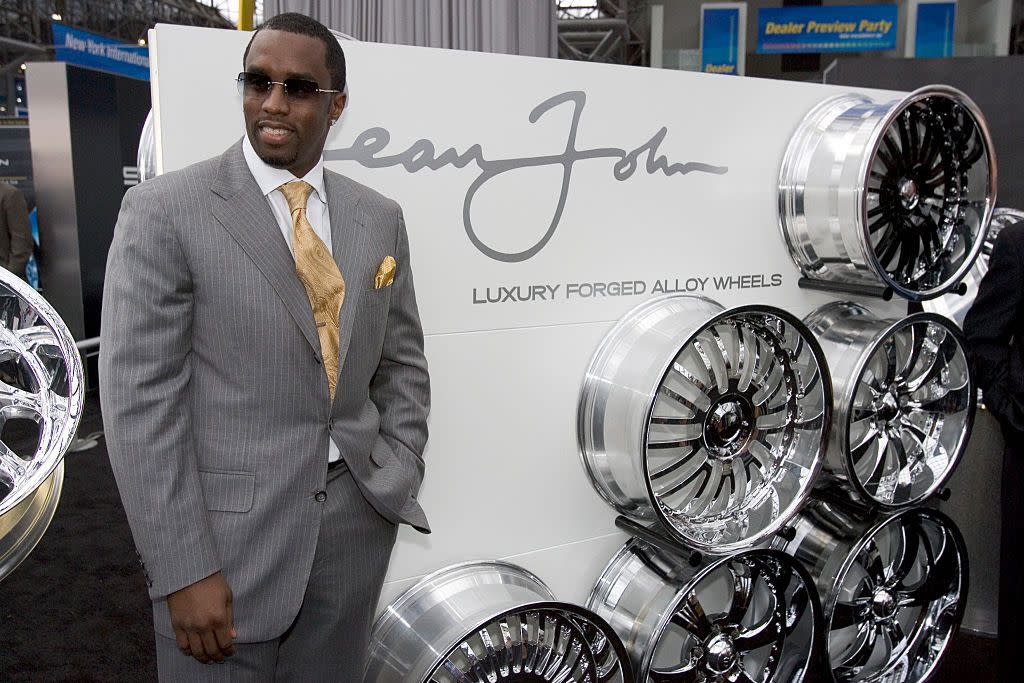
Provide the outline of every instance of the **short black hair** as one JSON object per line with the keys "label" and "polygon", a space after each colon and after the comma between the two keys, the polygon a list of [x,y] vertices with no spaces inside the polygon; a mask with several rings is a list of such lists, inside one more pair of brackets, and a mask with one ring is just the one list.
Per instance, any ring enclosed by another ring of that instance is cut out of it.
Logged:
{"label": "short black hair", "polygon": [[311,37],[319,40],[325,45],[326,65],[331,77],[330,88],[344,91],[346,83],[346,65],[344,52],[337,39],[328,28],[315,19],[299,13],[289,12],[273,16],[257,27],[243,55],[243,70],[253,40],[260,31],[266,29],[282,31]]}

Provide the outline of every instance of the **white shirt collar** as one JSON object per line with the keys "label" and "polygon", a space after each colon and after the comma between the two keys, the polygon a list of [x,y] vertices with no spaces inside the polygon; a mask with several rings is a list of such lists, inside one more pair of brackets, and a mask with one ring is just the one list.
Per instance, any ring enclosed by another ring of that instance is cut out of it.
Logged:
{"label": "white shirt collar", "polygon": [[[294,175],[286,169],[272,167],[259,158],[253,147],[247,134],[243,138],[243,153],[247,164],[262,193],[267,197],[281,185],[296,179]],[[310,184],[314,190],[313,195],[326,205],[323,158],[322,154],[317,163],[305,176],[300,179]]]}

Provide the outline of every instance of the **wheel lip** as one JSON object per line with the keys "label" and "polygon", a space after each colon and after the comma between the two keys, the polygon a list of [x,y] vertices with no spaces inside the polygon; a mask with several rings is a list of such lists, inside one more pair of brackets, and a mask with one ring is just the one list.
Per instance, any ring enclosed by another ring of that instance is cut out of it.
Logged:
{"label": "wheel lip", "polygon": [[[639,665],[634,673],[638,681],[647,681],[658,645],[664,636],[670,621],[687,595],[694,591],[701,582],[726,563],[752,555],[769,557],[788,565],[798,574],[806,589],[814,625],[812,641],[808,648],[807,659],[808,667],[823,647],[828,631],[825,627],[824,614],[813,577],[802,563],[783,551],[764,547],[750,547],[735,553],[721,556],[705,555],[705,559],[683,583],[663,611],[652,631],[651,644],[643,650]],[[602,571],[597,581],[597,586],[608,579],[619,563],[637,546],[648,546],[670,555],[681,564],[686,561],[670,550],[632,537],[617,552]],[[588,609],[593,610],[593,600],[597,594],[595,589],[588,601]]]}
{"label": "wheel lip", "polygon": [[[62,458],[51,475],[31,493],[36,496],[45,491],[45,497],[27,529],[14,541],[17,543],[0,556],[0,581],[14,572],[31,553],[42,539],[52,522],[57,510],[62,492],[65,475],[65,465]],[[27,497],[20,503],[28,506],[30,512],[33,501],[33,497]],[[16,506],[0,517],[18,512],[18,507]],[[5,535],[0,541],[6,541],[9,537]]]}
{"label": "wheel lip", "polygon": [[41,322],[53,333],[54,341],[61,352],[65,363],[69,381],[68,416],[63,442],[58,442],[54,449],[60,451],[59,455],[48,462],[44,461],[27,479],[34,484],[15,490],[0,502],[0,515],[5,514],[34,493],[52,474],[61,462],[77,431],[82,416],[84,401],[84,375],[81,359],[73,338],[63,320],[46,300],[25,282],[5,269],[0,267],[0,282],[31,307],[39,317]]}
{"label": "wheel lip", "polygon": [[[953,539],[960,560],[960,596],[955,607],[953,623],[939,653],[934,657],[930,668],[920,680],[923,683],[931,679],[938,664],[944,656],[959,629],[966,607],[969,584],[969,559],[964,538],[952,519],[940,511],[933,508],[920,506],[900,510],[884,515],[870,526],[852,546],[836,575],[835,589],[843,584],[854,562],[869,541],[873,539],[883,527],[901,518],[913,515],[929,517]],[[832,631],[832,622],[835,606],[838,601],[838,591],[834,589],[828,591],[827,600],[822,601],[824,617],[824,632],[827,638]],[[827,639],[823,646],[828,645]]]}
{"label": "wheel lip", "polygon": [[[891,503],[879,500],[869,492],[856,474],[850,447],[850,420],[857,389],[867,364],[882,343],[893,334],[903,328],[918,323],[935,323],[954,336],[967,359],[967,341],[965,335],[954,322],[940,314],[928,311],[921,311],[896,320],[875,319],[887,323],[862,350],[856,361],[852,375],[855,379],[845,387],[843,402],[844,410],[835,412],[837,417],[842,417],[842,423],[838,425],[842,459],[849,479],[857,494],[873,505],[885,510],[901,510],[918,505],[926,500],[944,485],[954,473],[971,435],[977,406],[977,391],[969,391],[967,414],[955,457],[951,459],[952,463],[925,493],[901,503]],[[966,365],[969,387],[976,387],[972,364],[968,361]],[[864,310],[871,311],[858,304],[852,304]]]}
{"label": "wheel lip", "polygon": [[[599,369],[608,354],[619,342],[623,333],[635,323],[636,319],[649,310],[656,308],[671,300],[680,299],[702,300],[715,306],[722,306],[708,296],[673,293],[651,298],[633,307],[618,319],[603,337],[591,357],[583,376],[578,394],[576,413],[577,453],[588,476],[588,481],[606,503],[616,510],[626,514],[621,502],[615,500],[598,482],[604,479],[595,471],[587,456],[588,408],[591,408],[595,393],[592,378],[596,380],[600,377]],[[649,397],[652,402],[660,382],[649,390]],[[666,362],[662,370],[662,379],[675,356]]]}
{"label": "wheel lip", "polygon": [[[810,494],[822,468],[830,434],[832,419],[833,391],[830,371],[823,351],[815,336],[802,321],[783,309],[767,305],[747,304],[726,309],[707,320],[688,335],[682,343],[676,345],[675,351],[665,364],[648,398],[644,430],[640,437],[639,452],[643,454],[642,464],[645,486],[657,519],[673,536],[692,548],[709,555],[724,555],[756,545],[777,532],[794,516]],[[744,540],[723,544],[711,544],[695,540],[681,534],[664,513],[653,490],[646,454],[646,447],[657,391],[664,383],[673,362],[682,349],[693,342],[697,335],[727,317],[756,312],[779,317],[799,331],[813,354],[818,365],[823,394],[822,426],[817,450],[818,454],[811,467],[807,486],[773,522]]]}
{"label": "wheel lip", "polygon": [[[979,108],[973,100],[961,90],[945,85],[928,85],[913,91],[887,111],[876,125],[872,134],[872,142],[867,154],[862,157],[859,175],[860,183],[856,190],[860,212],[861,235],[868,263],[876,275],[888,286],[903,298],[912,301],[921,301],[936,298],[952,290],[973,266],[983,246],[997,198],[997,180],[998,172],[994,146],[988,126]],[[888,274],[871,245],[867,211],[867,186],[872,164],[877,157],[879,147],[886,133],[901,114],[913,104],[930,96],[940,96],[951,100],[967,109],[978,128],[984,144],[989,167],[986,191],[986,209],[970,252],[955,272],[942,283],[930,289],[915,290],[904,287]]]}

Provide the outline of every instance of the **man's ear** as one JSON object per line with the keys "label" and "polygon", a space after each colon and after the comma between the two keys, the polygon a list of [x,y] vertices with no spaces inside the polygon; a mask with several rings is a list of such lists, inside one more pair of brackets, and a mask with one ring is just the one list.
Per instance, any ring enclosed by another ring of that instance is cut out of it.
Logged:
{"label": "man's ear", "polygon": [[340,117],[347,102],[347,95],[343,93],[333,94],[331,105],[330,119],[335,122]]}

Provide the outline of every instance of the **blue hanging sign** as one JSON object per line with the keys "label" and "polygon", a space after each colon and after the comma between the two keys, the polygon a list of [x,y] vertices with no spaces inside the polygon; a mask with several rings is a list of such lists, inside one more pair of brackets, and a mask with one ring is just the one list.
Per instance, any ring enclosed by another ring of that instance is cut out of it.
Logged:
{"label": "blue hanging sign", "polygon": [[743,75],[743,65],[746,47],[745,42],[745,5],[734,5],[727,6],[710,4],[702,6],[701,47],[701,72],[734,75]]}
{"label": "blue hanging sign", "polygon": [[77,29],[58,23],[53,23],[52,27],[56,60],[84,67],[149,81],[149,56],[147,47],[124,43],[108,37]]}
{"label": "blue hanging sign", "polygon": [[949,57],[953,56],[956,9],[956,2],[929,2],[917,4],[916,12],[914,51],[914,57]]}
{"label": "blue hanging sign", "polygon": [[882,50],[894,50],[896,46],[898,7],[895,3],[851,6],[798,6],[778,8],[763,8],[758,10],[758,39],[757,52],[762,53],[797,53],[852,52]]}

